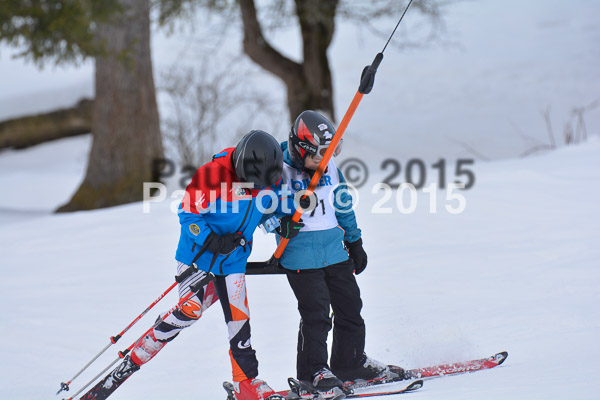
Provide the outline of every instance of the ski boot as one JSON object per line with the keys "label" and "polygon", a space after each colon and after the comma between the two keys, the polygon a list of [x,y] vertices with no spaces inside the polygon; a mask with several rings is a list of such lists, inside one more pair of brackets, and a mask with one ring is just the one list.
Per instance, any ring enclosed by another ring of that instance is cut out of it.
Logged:
{"label": "ski boot", "polygon": [[407,379],[404,369],[398,366],[388,365],[373,359],[364,354],[362,361],[359,367],[351,369],[336,370],[336,375],[345,382],[353,382],[362,380],[367,381],[374,380],[395,381]]}
{"label": "ski boot", "polygon": [[104,400],[111,394],[135,372],[139,370],[140,366],[136,365],[130,358],[129,356],[126,356],[118,366],[84,395],[79,400]]}
{"label": "ski boot", "polygon": [[154,329],[151,329],[149,332],[137,341],[132,349],[131,358],[134,363],[140,366],[146,363],[156,355],[167,343],[166,341],[160,341],[155,338]]}
{"label": "ski boot", "polygon": [[[319,390],[309,381],[300,381],[293,378],[288,378],[288,383],[290,387],[290,395],[293,393],[301,399],[306,400],[341,400],[346,398],[346,392],[340,387],[334,386],[329,389]],[[292,397],[288,397],[290,400]]]}
{"label": "ski boot", "polygon": [[230,383],[225,381],[223,385],[228,394],[227,400],[285,400],[285,397],[277,393],[265,382],[256,378],[252,378],[239,382]]}

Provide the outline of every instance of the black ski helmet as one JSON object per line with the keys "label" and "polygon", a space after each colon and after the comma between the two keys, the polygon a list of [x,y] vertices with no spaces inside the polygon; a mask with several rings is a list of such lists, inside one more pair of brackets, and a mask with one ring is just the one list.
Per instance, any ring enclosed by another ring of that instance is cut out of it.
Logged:
{"label": "black ski helmet", "polygon": [[275,138],[269,134],[261,130],[252,130],[243,137],[234,150],[232,157],[232,161],[237,177],[249,183],[253,183],[255,188],[263,188],[275,184],[281,179],[283,168],[283,156],[281,148],[279,144]]}
{"label": "black ski helmet", "polygon": [[[288,150],[295,167],[302,169],[304,166],[304,162],[307,155],[317,155],[322,157],[332,140],[336,130],[332,123],[321,114],[311,110],[308,110],[301,113],[296,119],[290,131],[288,141]],[[334,154],[336,156],[341,148],[341,141]]]}

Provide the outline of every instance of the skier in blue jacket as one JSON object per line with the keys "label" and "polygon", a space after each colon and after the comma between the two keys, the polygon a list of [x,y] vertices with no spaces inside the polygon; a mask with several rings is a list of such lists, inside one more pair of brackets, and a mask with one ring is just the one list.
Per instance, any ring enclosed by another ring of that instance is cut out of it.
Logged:
{"label": "skier in blue jacket", "polygon": [[[179,297],[183,298],[190,293],[190,287],[212,273],[216,277],[187,300],[178,305],[165,319],[159,318],[153,328],[134,345],[131,354],[123,361],[122,375],[131,374],[151,359],[182,330],[197,321],[208,307],[220,300],[229,332],[230,354],[236,400],[266,400],[275,393],[264,381],[258,379],[258,362],[250,341],[250,316],[246,293],[245,277],[246,263],[252,249],[252,235],[266,211],[272,208],[280,215],[293,213],[295,209],[293,198],[284,192],[281,185],[282,153],[278,142],[270,135],[262,131],[252,131],[245,135],[235,148],[229,148],[213,156],[213,160],[198,169],[189,184],[178,211],[181,230],[176,256],[178,276],[193,266],[199,270],[179,283]],[[282,226],[290,227],[289,231],[278,230],[283,237],[293,238],[303,223],[294,223],[289,215],[282,218]]]}
{"label": "skier in blue jacket", "polygon": [[[403,375],[403,370],[398,367],[392,367],[372,359],[365,354],[365,324],[361,314],[362,303],[359,288],[354,275],[363,272],[367,265],[367,255],[363,247],[361,236],[352,207],[352,197],[345,186],[345,179],[331,158],[314,192],[313,209],[302,214],[304,226],[296,236],[290,240],[280,260],[280,264],[285,270],[290,285],[298,301],[298,308],[301,318],[298,337],[297,360],[297,379],[311,383],[318,390],[323,392],[336,390],[340,399],[344,397],[337,388],[342,386],[344,381]],[[284,162],[283,171],[283,183],[288,185],[293,192],[306,189],[335,133],[335,128],[325,117],[315,111],[304,111],[297,118],[291,129],[288,141],[281,144]],[[333,309],[333,342],[330,363],[328,363],[327,337],[332,325],[329,309]],[[340,153],[341,141],[333,155]]]}

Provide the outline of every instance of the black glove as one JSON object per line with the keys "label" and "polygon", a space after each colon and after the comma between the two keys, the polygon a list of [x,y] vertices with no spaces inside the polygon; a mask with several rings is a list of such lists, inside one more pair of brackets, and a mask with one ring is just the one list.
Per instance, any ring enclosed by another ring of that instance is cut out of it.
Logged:
{"label": "black glove", "polygon": [[292,216],[288,215],[280,218],[280,226],[275,229],[276,232],[285,239],[291,239],[295,237],[299,232],[302,227],[304,227],[304,224],[301,218],[299,222],[295,222],[292,220]]}
{"label": "black glove", "polygon": [[245,246],[246,242],[245,238],[239,233],[229,233],[221,236],[213,232],[211,232],[205,241],[206,249],[210,252],[214,254],[229,254],[235,250],[239,246]]}
{"label": "black glove", "polygon": [[363,247],[362,239],[358,239],[357,241],[351,243],[346,241],[344,243],[347,250],[350,258],[354,264],[354,273],[357,275],[363,272],[367,265],[367,255]]}

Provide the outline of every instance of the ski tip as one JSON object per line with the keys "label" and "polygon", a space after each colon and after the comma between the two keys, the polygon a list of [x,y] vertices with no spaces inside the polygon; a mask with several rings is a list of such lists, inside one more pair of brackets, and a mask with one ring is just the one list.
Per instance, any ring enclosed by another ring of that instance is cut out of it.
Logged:
{"label": "ski tip", "polygon": [[508,352],[504,351],[503,352],[497,353],[495,356],[495,357],[498,362],[497,366],[498,365],[500,365],[507,359],[508,355]]}
{"label": "ski tip", "polygon": [[424,383],[423,380],[416,380],[406,387],[405,391],[413,391],[422,388]]}

